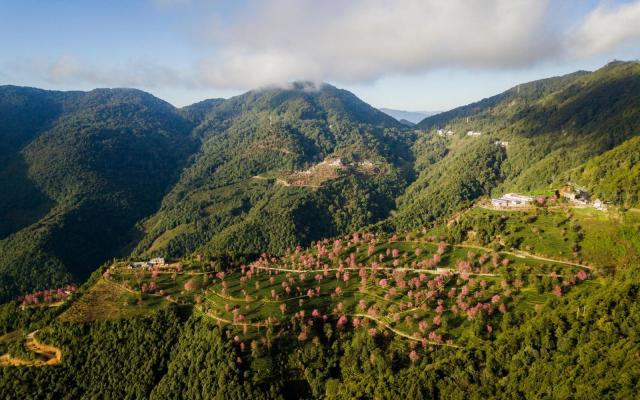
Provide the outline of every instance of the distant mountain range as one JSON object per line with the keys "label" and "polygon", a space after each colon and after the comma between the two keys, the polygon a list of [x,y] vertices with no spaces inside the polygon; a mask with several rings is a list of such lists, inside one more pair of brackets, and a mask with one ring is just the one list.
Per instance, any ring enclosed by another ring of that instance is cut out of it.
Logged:
{"label": "distant mountain range", "polygon": [[399,110],[387,108],[379,108],[379,110],[401,122],[405,121],[413,124],[417,124],[426,118],[440,113],[440,111],[409,111]]}

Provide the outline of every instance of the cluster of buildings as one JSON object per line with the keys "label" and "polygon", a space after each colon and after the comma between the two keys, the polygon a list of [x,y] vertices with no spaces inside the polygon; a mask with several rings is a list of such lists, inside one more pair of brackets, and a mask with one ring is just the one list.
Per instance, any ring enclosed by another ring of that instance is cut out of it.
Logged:
{"label": "cluster of buildings", "polygon": [[[534,197],[522,195],[514,193],[508,193],[498,198],[492,198],[491,203],[492,207],[497,209],[512,208],[522,208],[531,206],[535,202],[542,204],[546,202],[546,197],[542,196]],[[577,206],[590,207],[603,211],[607,210],[607,206],[604,202],[597,198],[592,202],[588,191],[578,188],[574,189],[570,187],[565,187],[559,191],[559,195]]]}
{"label": "cluster of buildings", "polygon": [[128,270],[129,269],[143,268],[158,267],[163,267],[167,265],[165,258],[159,257],[155,258],[153,258],[148,261],[136,262],[131,263],[127,265]]}
{"label": "cluster of buildings", "polygon": [[599,210],[607,210],[607,205],[597,197],[592,203],[590,200],[590,193],[586,190],[581,188],[577,188],[565,187],[560,190],[560,195],[573,203],[577,205],[584,206],[591,206]]}
{"label": "cluster of buildings", "polygon": [[526,207],[530,206],[533,201],[533,197],[512,193],[508,193],[498,198],[492,198],[491,203],[494,208],[515,208]]}

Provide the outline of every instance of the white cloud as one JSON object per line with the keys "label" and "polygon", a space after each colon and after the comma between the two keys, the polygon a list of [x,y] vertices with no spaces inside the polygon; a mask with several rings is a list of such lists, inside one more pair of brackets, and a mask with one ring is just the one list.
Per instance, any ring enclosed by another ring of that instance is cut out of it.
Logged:
{"label": "white cloud", "polygon": [[622,4],[617,7],[610,7],[606,3],[599,6],[588,15],[580,26],[569,35],[568,50],[579,56],[589,56],[609,53],[627,44],[640,40],[640,0],[633,3]]}
{"label": "white cloud", "polygon": [[[640,39],[640,0],[611,7],[608,1],[596,7],[582,19],[575,13],[550,15],[554,10],[548,0],[248,0],[240,5],[234,5],[233,11],[210,16],[208,25],[190,27],[204,43],[197,43],[201,52],[190,67],[156,64],[142,60],[126,64],[93,64],[82,59],[67,56],[54,60],[39,60],[23,62],[3,72],[8,76],[29,75],[56,84],[116,86],[203,88],[230,89],[237,90],[301,80],[338,82],[342,84],[362,84],[390,76],[418,74],[444,68],[463,68],[469,70],[519,69],[550,61],[565,61],[611,54],[617,47]],[[157,6],[197,5],[190,0],[150,0]]]}
{"label": "white cloud", "polygon": [[496,0],[492,1],[432,0],[354,0],[350,1],[277,0],[268,2],[258,1],[251,2],[246,13],[239,13],[237,18],[229,21],[221,28],[217,25],[209,34],[217,50],[214,56],[207,58],[200,63],[199,68],[206,83],[218,87],[236,87],[245,88],[267,83],[299,79],[332,80],[351,83],[374,80],[388,73],[416,73],[443,66],[490,67],[513,67],[529,65],[557,51],[555,43],[544,25],[548,2],[544,0]]}
{"label": "white cloud", "polygon": [[195,87],[200,86],[189,72],[185,73],[172,68],[146,62],[135,62],[122,66],[115,67],[109,66],[99,66],[84,62],[76,57],[66,55],[54,60],[32,59],[22,59],[5,66],[12,76],[36,76],[51,84],[58,85],[75,85],[84,84],[114,87],[138,87],[153,88],[167,86],[180,86]]}

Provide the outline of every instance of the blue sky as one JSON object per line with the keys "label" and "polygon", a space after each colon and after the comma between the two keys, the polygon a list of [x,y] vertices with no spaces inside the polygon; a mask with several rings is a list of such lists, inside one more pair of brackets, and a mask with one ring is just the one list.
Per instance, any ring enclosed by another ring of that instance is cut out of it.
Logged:
{"label": "blue sky", "polygon": [[218,0],[64,1],[0,0],[0,84],[15,84],[62,90],[128,86],[144,89],[178,106],[213,97],[228,97],[256,87],[299,80],[325,81],[350,90],[374,106],[414,110],[444,110],[489,96],[523,82],[584,69],[593,70],[613,59],[640,59],[640,0],[619,1],[481,0],[352,0],[348,1],[280,0]]}

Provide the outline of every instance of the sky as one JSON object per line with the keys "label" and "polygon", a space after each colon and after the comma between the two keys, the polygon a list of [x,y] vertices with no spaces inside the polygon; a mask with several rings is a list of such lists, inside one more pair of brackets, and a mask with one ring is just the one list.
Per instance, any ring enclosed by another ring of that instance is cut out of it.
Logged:
{"label": "sky", "polygon": [[640,57],[640,0],[221,0],[12,0],[0,1],[0,83],[60,90],[88,90],[98,87],[133,87],[145,90],[179,107],[209,98],[233,96],[258,87],[285,84],[294,80],[324,81],[351,91],[374,106],[416,111],[443,111],[494,95],[520,83],[581,70],[595,70],[613,59],[636,60]]}

